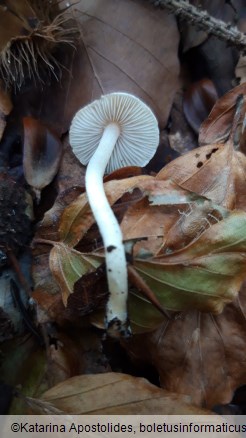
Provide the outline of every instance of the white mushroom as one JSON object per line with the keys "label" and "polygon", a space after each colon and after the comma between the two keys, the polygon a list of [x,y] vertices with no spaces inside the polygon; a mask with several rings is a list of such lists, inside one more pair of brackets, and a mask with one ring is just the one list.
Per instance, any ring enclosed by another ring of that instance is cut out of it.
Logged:
{"label": "white mushroom", "polygon": [[85,177],[86,191],[90,206],[101,233],[105,249],[108,286],[110,294],[107,306],[106,321],[107,327],[118,331],[126,337],[129,332],[127,313],[127,297],[128,293],[127,266],[121,230],[117,220],[106,198],[103,186],[103,175],[122,167],[130,165],[145,166],[153,156],[159,143],[159,132],[157,120],[147,105],[133,95],[122,93],[114,93],[104,96],[78,111],[72,122],[70,130],[70,143],[74,153],[83,165],[88,165]]}

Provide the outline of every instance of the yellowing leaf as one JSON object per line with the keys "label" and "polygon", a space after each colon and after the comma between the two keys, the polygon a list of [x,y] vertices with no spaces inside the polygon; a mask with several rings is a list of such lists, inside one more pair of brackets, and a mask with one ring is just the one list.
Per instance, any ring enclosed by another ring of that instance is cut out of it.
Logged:
{"label": "yellowing leaf", "polygon": [[101,260],[94,256],[83,254],[75,250],[68,247],[62,243],[55,243],[55,244],[51,251],[49,260],[50,268],[55,279],[59,285],[61,290],[64,305],[66,306],[68,297],[73,291],[74,283],[87,273],[92,272],[98,268],[101,264]]}
{"label": "yellowing leaf", "polygon": [[[237,295],[245,275],[246,261],[246,213],[234,211],[225,219],[207,229],[200,237],[184,248],[171,254],[162,255],[144,260],[139,258],[134,260],[134,267],[149,287],[155,294],[162,307],[172,310],[185,310],[193,308],[208,312],[220,313],[226,304],[234,299]],[[135,293],[130,300],[130,317],[135,324],[144,327],[153,327],[162,320],[163,316],[158,314],[157,310],[149,309],[148,301]]]}

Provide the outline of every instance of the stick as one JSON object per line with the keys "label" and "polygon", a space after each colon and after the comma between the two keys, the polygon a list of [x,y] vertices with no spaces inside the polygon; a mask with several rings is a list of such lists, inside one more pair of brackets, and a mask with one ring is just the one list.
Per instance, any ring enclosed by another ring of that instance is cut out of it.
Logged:
{"label": "stick", "polygon": [[246,35],[241,32],[235,27],[231,24],[215,18],[209,15],[207,11],[200,9],[192,5],[188,1],[182,0],[148,0],[155,5],[153,6],[158,6],[166,8],[172,13],[196,26],[201,30],[218,37],[218,38],[227,42],[231,45],[235,46],[239,50],[246,53]]}

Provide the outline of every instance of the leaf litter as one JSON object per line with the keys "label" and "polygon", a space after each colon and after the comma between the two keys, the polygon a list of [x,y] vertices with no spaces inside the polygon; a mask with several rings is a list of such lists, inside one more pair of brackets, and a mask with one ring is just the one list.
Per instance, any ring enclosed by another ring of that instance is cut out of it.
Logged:
{"label": "leaf litter", "polygon": [[[46,330],[55,323],[59,328],[66,327],[66,333],[59,333],[57,348],[52,343],[47,350],[51,366],[48,386],[53,387],[40,398],[27,398],[29,408],[45,412],[75,412],[87,385],[92,384],[92,398],[87,399],[89,404],[99,392],[98,382],[106,381],[101,396],[102,406],[84,406],[82,412],[131,413],[135,405],[136,413],[157,412],[164,413],[202,413],[200,406],[211,408],[216,404],[230,402],[234,389],[245,383],[244,358],[245,342],[244,285],[238,293],[245,276],[245,156],[238,149],[238,143],[243,148],[243,133],[244,102],[241,107],[240,117],[234,116],[238,106],[238,97],[245,92],[243,86],[238,86],[218,101],[200,131],[200,147],[171,162],[156,175],[142,175],[142,171],[131,168],[119,171],[105,178],[106,193],[121,225],[129,258],[130,287],[129,308],[134,337],[124,347],[135,362],[150,363],[158,370],[163,390],[133,377],[110,372],[107,366],[100,370],[105,375],[98,375],[91,363],[88,369],[78,364],[77,356],[81,346],[74,342],[74,333],[69,337],[67,332],[81,333],[81,339],[91,331],[90,321],[103,328],[103,313],[107,297],[102,243],[84,192],[84,168],[74,158],[67,143],[55,183],[57,194],[53,207],[47,211],[37,227],[33,242],[33,269],[34,291],[32,296],[36,303],[38,323]],[[101,9],[99,2],[84,0],[70,8],[77,20],[80,34],[76,52],[73,47],[67,48],[65,64],[79,82],[79,86],[68,71],[64,71],[62,82],[48,84],[43,93],[36,89],[31,107],[25,91],[21,90],[14,104],[19,117],[31,116],[59,135],[67,130],[74,112],[82,105],[106,92],[121,90],[135,93],[155,109],[162,127],[166,125],[174,97],[179,85],[177,51],[179,39],[175,20],[164,11],[158,11],[149,5],[125,0],[120,5],[120,12],[113,26],[110,21],[115,2],[108,0]],[[154,45],[153,28],[159,37],[168,27],[172,42]],[[50,166],[52,175],[44,178],[49,185],[58,168],[59,156],[57,162]],[[72,395],[63,405],[62,397],[69,387]],[[117,405],[118,397],[123,397],[127,407]],[[163,70],[162,53],[169,62]],[[60,98],[53,111],[55,94]],[[100,358],[101,346],[97,344],[96,349]],[[139,24],[129,26],[129,19]],[[116,381],[112,397],[111,391],[115,377]],[[137,391],[136,400],[129,399]],[[103,33],[105,39],[97,38]]]}

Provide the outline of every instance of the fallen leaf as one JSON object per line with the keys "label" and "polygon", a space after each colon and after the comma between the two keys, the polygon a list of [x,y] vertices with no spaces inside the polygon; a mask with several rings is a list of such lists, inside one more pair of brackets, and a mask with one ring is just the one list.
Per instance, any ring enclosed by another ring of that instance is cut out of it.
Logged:
{"label": "fallen leaf", "polygon": [[202,79],[202,80],[195,82],[189,86],[187,90],[184,95],[183,108],[185,116],[188,122],[195,132],[198,134],[201,123],[206,119],[212,108],[218,98],[218,95],[215,87],[212,81],[208,79]]}
{"label": "fallen leaf", "polygon": [[50,253],[49,260],[50,267],[52,274],[57,282],[60,288],[62,294],[63,302],[66,307],[67,303],[67,300],[70,294],[73,293],[74,284],[85,274],[96,270],[96,268],[100,266],[102,261],[101,258],[96,258],[98,257],[87,254],[83,254],[75,250],[68,247],[62,243],[56,242]]}
{"label": "fallen leaf", "polygon": [[191,203],[197,201],[203,203],[206,198],[200,197],[193,192],[187,190],[183,190],[181,187],[169,180],[160,181],[153,177],[152,178],[137,181],[135,188],[139,190],[142,194],[141,199],[136,201],[129,207],[125,213],[121,223],[121,227],[125,242],[135,240],[134,251],[134,256],[146,257],[151,257],[163,248],[163,243],[169,230],[180,218],[179,208],[184,208]]}
{"label": "fallen leaf", "polygon": [[172,179],[184,189],[194,191],[198,194],[205,196],[216,204],[224,206],[226,208],[232,208],[235,204],[235,190],[233,185],[231,186],[233,170],[232,163],[233,150],[231,143],[225,146],[218,144],[213,144],[198,148],[190,152],[170,163],[157,174],[157,179],[167,180]]}
{"label": "fallen leaf", "polygon": [[246,383],[246,371],[245,367],[246,357],[246,325],[245,312],[246,298],[245,283],[239,295],[232,303],[227,305],[222,313],[214,316],[210,313],[201,313],[195,310],[191,310],[177,314],[170,320],[164,319],[162,325],[156,330],[151,333],[142,335],[135,335],[132,340],[124,344],[128,352],[135,362],[150,363],[158,370],[162,386],[167,390],[190,395],[193,404],[210,408],[216,405],[229,403],[232,399],[234,390]]}
{"label": "fallen leaf", "polygon": [[[140,250],[134,254],[133,265],[135,269],[155,295],[162,307],[177,311],[188,309],[194,307],[204,311],[221,312],[225,304],[233,300],[236,295],[245,276],[245,243],[242,237],[246,230],[246,216],[244,212],[230,212],[206,199],[179,187],[169,181],[154,180],[156,178],[140,176],[116,182],[112,181],[105,184],[106,191],[110,192],[110,204],[127,190],[131,191],[136,188],[142,192],[143,196],[148,197],[147,216],[146,215],[146,200],[138,201],[137,208],[142,201],[142,208],[134,229],[135,214],[131,226],[131,217],[126,213],[122,223],[122,228],[125,240],[139,239],[145,240],[153,236],[154,248],[157,255],[152,258],[153,243],[147,241],[146,249],[140,242],[139,246]],[[84,226],[92,225],[87,219],[88,207],[85,195],[81,196],[70,206],[64,212],[61,223],[67,227],[63,243],[57,243],[50,253],[50,267],[61,288],[64,303],[72,292],[76,281],[92,267],[84,260],[85,254],[69,249],[67,241],[71,245],[70,235],[78,237],[71,244],[76,244],[84,235]],[[146,326],[153,328],[161,321],[162,315],[151,309],[151,320],[149,316],[150,302],[132,291],[133,300],[130,297],[130,318],[135,325],[146,328]],[[165,219],[165,209],[151,210],[154,206],[189,204],[193,205],[193,201],[198,213],[185,214],[172,226],[169,220],[174,218],[173,214]],[[175,241],[176,235],[178,243],[185,247],[181,250],[172,252],[170,245]],[[162,227],[150,232],[157,217]],[[97,255],[97,264],[94,268],[99,266],[103,256]],[[185,239],[188,237],[192,243],[187,247]],[[71,263],[71,258],[76,254],[76,258]],[[95,257],[95,254],[89,253],[89,257]],[[136,203],[130,212],[136,208]],[[71,265],[76,264],[76,269]],[[156,312],[158,316],[152,316]]]}
{"label": "fallen leaf", "polygon": [[[237,102],[233,101],[229,119],[227,121],[227,131],[230,127],[230,136],[228,140],[224,145],[217,143],[200,147],[182,157],[180,157],[161,170],[157,176],[157,179],[171,179],[184,188],[193,191],[210,199],[215,203],[229,209],[237,208],[245,211],[245,195],[246,162],[244,154],[238,151],[239,145],[244,149],[246,144],[246,132],[244,128],[245,123],[241,125],[245,112],[246,102],[242,95],[238,94],[234,88],[232,96],[237,95]],[[222,102],[221,108],[226,96],[230,99],[229,93],[217,101],[217,103]],[[221,125],[219,114],[217,129]],[[227,114],[227,105],[225,105],[225,114]],[[210,125],[208,124],[208,131]]]}
{"label": "fallen leaf", "polygon": [[[173,253],[144,260],[138,258],[134,259],[133,265],[136,270],[155,294],[158,300],[164,308],[177,311],[195,308],[207,312],[220,313],[226,304],[234,300],[245,277],[246,255],[245,257],[246,242],[244,238],[246,225],[246,216],[244,212],[232,212],[227,218],[213,225],[192,243],[181,250]],[[147,318],[144,311],[145,301],[140,298],[138,307],[130,304],[130,317],[135,325],[146,323]]]}
{"label": "fallen leaf", "polygon": [[23,118],[24,130],[23,163],[24,174],[27,182],[33,188],[39,200],[41,190],[48,185],[52,181],[58,170],[62,152],[62,143],[55,133],[51,131],[39,121],[29,117]]}
{"label": "fallen leaf", "polygon": [[[199,134],[199,143],[202,145],[217,143],[224,143],[228,140],[231,130],[235,112],[237,101],[240,95],[246,95],[246,84],[242,82],[242,84],[234,88],[223,96],[217,101],[208,117],[201,126]],[[245,103],[244,106],[244,111],[242,111],[242,118],[245,114]]]}
{"label": "fallen leaf", "polygon": [[48,391],[42,396],[42,400],[49,403],[56,408],[67,414],[82,415],[129,415],[160,414],[164,415],[179,414],[201,414],[207,412],[202,409],[197,408],[189,404],[189,399],[184,396],[177,396],[152,385],[147,380],[130,376],[125,374],[115,373],[106,373],[104,374],[99,374],[79,376],[72,378],[56,386]]}
{"label": "fallen leaf", "polygon": [[[46,84],[46,89],[41,94],[38,88],[23,92],[18,99],[18,107],[22,115],[31,107],[33,117],[37,117],[60,134],[66,132],[76,111],[101,95],[120,90],[134,94],[144,100],[156,113],[162,126],[166,125],[175,92],[179,86],[179,64],[177,55],[178,51],[179,35],[175,19],[165,11],[154,10],[152,6],[137,0],[125,0],[121,2],[114,0],[105,0],[102,7],[100,0],[83,0],[79,2],[71,1],[72,5],[68,10],[78,23],[80,35],[76,48],[65,48],[58,58],[63,67],[61,80]],[[67,6],[64,0],[59,4],[61,8]],[[169,39],[165,38],[168,31]]]}
{"label": "fallen leaf", "polygon": [[[95,76],[104,95],[119,89],[134,94],[143,99],[155,111],[161,126],[165,126],[175,92],[178,86],[178,72],[177,51],[179,39],[175,21],[166,11],[154,10],[152,6],[138,0],[134,1],[125,0],[121,3],[110,0],[106,0],[102,6],[99,0],[82,0],[79,4],[75,1],[74,11],[79,19],[81,27],[81,36]],[[164,37],[168,31],[169,39]],[[158,39],[159,43],[155,44]]]}
{"label": "fallen leaf", "polygon": [[33,243],[32,260],[32,275],[34,286],[33,298],[37,304],[37,317],[40,324],[52,320],[57,322],[62,326],[66,321],[73,318],[64,306],[62,302],[60,289],[59,286],[52,275],[49,265],[49,255],[52,244],[59,240],[59,236],[58,229],[61,216],[65,208],[75,200],[82,191],[81,187],[72,187],[64,191],[59,194],[52,208],[46,212],[42,221],[38,224]]}
{"label": "fallen leaf", "polygon": [[[86,194],[82,194],[72,203],[65,209],[62,215],[59,228],[60,238],[67,246],[74,247],[82,238],[95,221],[94,217],[89,206]],[[119,182],[116,180],[110,181],[105,184],[105,191],[109,204],[112,205],[126,193],[134,190],[134,187],[137,186],[140,181],[151,178],[147,176],[141,175],[140,176],[124,179]]]}
{"label": "fallen leaf", "polygon": [[[159,160],[162,164],[156,171],[156,173],[160,171],[164,166],[178,157],[187,153],[198,146],[197,136],[193,130],[188,123],[184,114],[183,105],[184,96],[184,92],[181,88],[176,94],[170,114],[171,123],[166,134],[168,140],[163,148],[161,156],[163,157],[169,143],[171,150],[175,152],[171,154],[171,158],[168,162],[166,159],[165,163],[160,157]],[[166,131],[161,131],[161,139],[163,134]]]}

